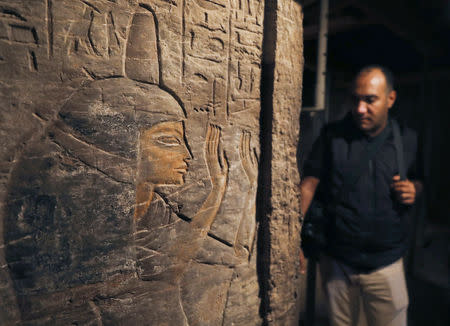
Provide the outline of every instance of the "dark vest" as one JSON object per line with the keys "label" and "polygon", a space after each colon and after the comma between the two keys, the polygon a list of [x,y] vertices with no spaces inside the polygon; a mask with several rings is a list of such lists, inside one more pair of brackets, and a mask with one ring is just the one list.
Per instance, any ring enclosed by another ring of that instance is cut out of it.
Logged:
{"label": "dark vest", "polygon": [[[371,160],[352,189],[342,192],[343,182],[348,179],[358,168],[363,151],[373,139],[362,134],[354,125],[349,115],[344,120],[327,126],[325,130],[326,140],[321,182],[321,187],[323,194],[323,199],[327,208],[329,219],[327,234],[329,240],[327,252],[334,257],[356,268],[368,271],[392,263],[403,255],[408,246],[408,207],[400,204],[395,200],[390,188],[393,176],[398,174],[398,167],[395,146],[391,126],[386,127],[381,133],[389,133],[388,137],[377,153]],[[405,149],[405,163],[407,170],[411,170],[414,164],[417,148],[416,135],[410,130],[402,128],[402,137]]]}

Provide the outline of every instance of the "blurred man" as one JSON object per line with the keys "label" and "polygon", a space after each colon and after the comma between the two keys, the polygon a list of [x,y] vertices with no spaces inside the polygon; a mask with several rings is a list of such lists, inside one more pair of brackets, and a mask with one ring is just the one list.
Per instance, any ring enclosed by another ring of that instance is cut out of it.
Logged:
{"label": "blurred man", "polygon": [[[396,99],[392,73],[382,66],[370,66],[361,70],[356,76],[353,87],[353,102],[351,112],[342,120],[324,127],[304,167],[301,189],[301,209],[305,215],[320,184],[321,199],[324,209],[324,226],[320,231],[325,239],[319,261],[323,284],[328,300],[331,325],[357,325],[360,301],[363,306],[369,326],[406,325],[408,300],[402,257],[408,248],[408,228],[406,218],[407,210],[415,201],[423,186],[416,175],[417,135],[410,129],[402,127],[400,132],[407,178],[401,181],[399,174],[399,166],[389,111]],[[306,269],[303,251],[300,256],[302,272]],[[371,156],[367,154],[376,142],[377,148]],[[350,186],[344,184],[352,179],[356,181]]]}

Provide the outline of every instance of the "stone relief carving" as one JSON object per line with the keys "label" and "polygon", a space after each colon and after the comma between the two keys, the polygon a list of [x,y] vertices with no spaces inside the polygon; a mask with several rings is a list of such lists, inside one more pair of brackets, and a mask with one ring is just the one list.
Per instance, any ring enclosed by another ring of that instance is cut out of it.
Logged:
{"label": "stone relief carving", "polygon": [[[49,52],[52,56],[54,52],[54,44],[61,42],[65,51],[63,59],[63,78],[71,79],[82,74],[94,79],[123,75],[123,52],[128,39],[136,37],[136,35],[128,31],[129,19],[132,13],[124,1],[115,1],[113,6],[107,1],[76,0],[68,4],[47,0],[47,33]],[[67,11],[74,11],[77,15],[72,19],[66,19]],[[64,18],[64,25],[56,24],[58,19]],[[148,45],[155,40],[150,39],[144,44]],[[61,15],[55,17],[54,12]]]}
{"label": "stone relief carving", "polygon": [[256,224],[256,220],[254,217],[256,213],[256,190],[258,174],[258,163],[255,149],[251,147],[250,141],[251,139],[251,134],[247,131],[242,131],[241,140],[239,150],[241,162],[246,175],[249,181],[250,186],[246,196],[245,205],[236,235],[235,248],[236,255],[243,257],[248,257],[252,252],[255,238]]}
{"label": "stone relief carving", "polygon": [[[175,282],[180,276],[185,266],[195,255],[201,243],[197,240],[205,237],[218,212],[225,192],[228,172],[228,164],[223,150],[220,146],[221,127],[210,124],[206,132],[205,157],[211,180],[212,188],[204,203],[189,223],[189,230],[176,224],[179,222],[184,224],[163,197],[154,189],[161,185],[182,185],[188,169],[188,163],[192,158],[186,139],[184,123],[185,117],[184,110],[172,95],[153,83],[159,82],[159,72],[156,31],[153,14],[144,9],[133,15],[126,51],[125,72],[128,78],[117,78],[94,81],[68,101],[59,114],[62,120],[49,129],[52,139],[85,163],[98,169],[115,179],[127,182],[133,181],[136,185],[136,203],[134,213],[136,250],[138,274],[143,280],[152,280],[154,275],[164,274],[164,279],[170,279],[168,270],[172,265],[178,271],[171,281]],[[178,228],[178,234],[172,236],[174,243],[166,246],[154,245],[156,233],[171,232]],[[111,163],[111,159],[119,164],[115,170]],[[163,256],[169,260],[162,265]],[[100,152],[92,156],[92,151]],[[136,176],[132,177],[134,167]]]}
{"label": "stone relief carving", "polygon": [[[206,137],[206,157],[208,169],[211,177],[212,188],[210,193],[198,212],[189,223],[190,229],[186,231],[181,231],[169,207],[164,208],[165,202],[160,196],[154,193],[154,186],[160,184],[181,184],[188,167],[187,162],[191,157],[184,141],[184,126],[179,122],[165,122],[146,130],[141,134],[140,141],[141,156],[138,164],[137,201],[135,212],[136,230],[136,244],[138,271],[139,276],[144,280],[150,280],[161,273],[167,279],[169,270],[174,264],[175,272],[171,281],[176,281],[181,275],[189,261],[194,258],[200,245],[199,240],[206,236],[220,206],[226,187],[228,168],[223,151],[219,151],[220,130],[217,126],[209,125]],[[158,233],[178,233],[173,243],[167,245],[159,243],[155,244],[155,230],[159,227]],[[167,258],[175,261],[161,264]],[[167,226],[164,230],[160,230],[162,226]],[[161,218],[165,220],[157,221]]]}
{"label": "stone relief carving", "polygon": [[[244,43],[243,27],[247,22],[259,28],[255,33],[258,40],[262,34],[260,1],[243,6],[225,1],[165,2],[143,1],[122,14],[108,1],[77,1],[71,4],[82,17],[80,21],[72,20],[63,28],[58,23],[59,3],[48,0],[46,4],[46,52],[49,58],[57,56],[59,47],[63,47],[61,82],[83,76],[82,86],[67,98],[54,119],[45,127],[45,136],[32,140],[11,174],[5,226],[6,255],[22,310],[33,307],[21,316],[26,320],[37,320],[53,313],[60,322],[65,311],[77,311],[80,318],[101,320],[105,323],[127,319],[130,314],[139,315],[136,320],[145,323],[151,315],[157,325],[170,315],[169,324],[191,324],[208,325],[223,324],[224,309],[234,310],[227,298],[231,284],[256,283],[256,273],[240,267],[241,281],[230,267],[242,265],[255,270],[254,246],[256,230],[257,134],[259,102],[258,88],[260,68],[257,43]],[[165,80],[165,45],[161,44],[159,28],[166,25],[156,19],[165,15],[181,15],[185,22],[180,62],[179,85],[174,88],[175,77]],[[66,289],[86,285],[88,301],[75,301],[77,289],[68,294]],[[213,301],[216,305],[211,312],[199,315]],[[157,304],[153,301],[163,288],[165,295]],[[53,308],[42,308],[38,302],[52,302]],[[70,308],[69,301],[59,302],[60,295],[75,302]],[[235,39],[242,47],[238,51],[230,42]],[[157,10],[169,7],[176,7],[172,13]],[[146,310],[150,306],[156,307],[154,314]],[[31,177],[28,171],[42,171]],[[250,61],[254,70],[245,70]],[[35,55],[34,61],[39,64],[41,57]],[[125,2],[118,1],[118,6],[127,6]],[[235,290],[233,298],[241,298]]]}
{"label": "stone relief carving", "polygon": [[[41,41],[36,30],[36,28],[33,23],[29,22],[16,8],[8,6],[0,7],[0,40],[6,41],[17,46],[20,49],[21,61],[26,62],[30,72],[34,72],[38,70],[39,66],[36,54],[36,50]],[[0,63],[6,60],[0,51]]]}

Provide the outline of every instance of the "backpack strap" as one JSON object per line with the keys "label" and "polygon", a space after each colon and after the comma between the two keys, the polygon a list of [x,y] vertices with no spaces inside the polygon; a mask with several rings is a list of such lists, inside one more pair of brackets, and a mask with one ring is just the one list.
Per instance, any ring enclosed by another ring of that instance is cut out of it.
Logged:
{"label": "backpack strap", "polygon": [[402,139],[399,126],[396,120],[392,118],[392,124],[394,139],[394,144],[396,149],[397,161],[400,178],[402,180],[406,180],[407,176],[406,175],[406,170],[404,162],[404,152]]}

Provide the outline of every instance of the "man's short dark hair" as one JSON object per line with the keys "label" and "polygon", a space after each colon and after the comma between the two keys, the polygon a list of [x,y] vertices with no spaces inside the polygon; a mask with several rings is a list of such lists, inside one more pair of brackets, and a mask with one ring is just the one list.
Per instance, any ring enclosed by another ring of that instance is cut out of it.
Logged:
{"label": "man's short dark hair", "polygon": [[374,70],[380,70],[383,74],[385,76],[386,82],[386,90],[388,93],[395,89],[394,86],[394,76],[391,70],[384,66],[375,64],[373,65],[369,65],[362,68],[358,73],[356,78],[357,78],[363,74],[370,72]]}

